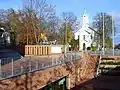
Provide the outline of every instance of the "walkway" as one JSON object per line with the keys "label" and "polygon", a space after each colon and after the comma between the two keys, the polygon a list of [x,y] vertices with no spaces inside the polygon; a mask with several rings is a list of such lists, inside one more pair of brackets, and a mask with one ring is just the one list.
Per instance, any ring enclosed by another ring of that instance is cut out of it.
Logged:
{"label": "walkway", "polygon": [[26,73],[31,72],[38,70],[44,69],[56,66],[57,65],[64,64],[66,62],[71,62],[71,61],[80,59],[80,53],[67,53],[66,57],[65,58],[62,54],[62,57],[61,54],[54,55],[44,56],[37,56],[25,57],[20,59],[16,61],[13,61],[13,58],[10,62],[10,63],[7,64],[2,66],[0,71],[1,71],[0,73],[2,78],[4,79],[7,78],[19,75]]}

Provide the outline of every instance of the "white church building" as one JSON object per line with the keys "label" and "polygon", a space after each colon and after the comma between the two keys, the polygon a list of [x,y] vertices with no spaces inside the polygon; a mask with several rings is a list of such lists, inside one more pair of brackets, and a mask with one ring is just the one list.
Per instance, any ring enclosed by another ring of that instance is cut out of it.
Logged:
{"label": "white church building", "polygon": [[91,47],[92,43],[93,45],[94,37],[94,31],[89,28],[90,22],[89,24],[89,19],[87,11],[85,10],[82,17],[82,26],[78,31],[74,33],[76,41],[78,38],[79,40],[79,50],[83,50],[84,48]]}

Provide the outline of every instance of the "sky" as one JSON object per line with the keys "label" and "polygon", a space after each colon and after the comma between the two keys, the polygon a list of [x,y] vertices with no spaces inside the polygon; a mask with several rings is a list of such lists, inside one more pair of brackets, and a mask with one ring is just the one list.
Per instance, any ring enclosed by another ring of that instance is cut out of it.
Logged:
{"label": "sky", "polygon": [[[105,12],[109,14],[113,15],[114,19],[116,22],[116,23],[120,25],[120,9],[119,4],[120,6],[120,0],[45,0],[49,3],[56,6],[55,8],[56,10],[57,15],[59,16],[63,13],[61,12],[73,12],[77,17],[81,24],[82,19],[81,21],[82,18],[81,18],[84,11],[84,9],[86,9],[89,15],[89,16],[91,23],[94,16],[95,16],[97,12]],[[12,8],[16,9],[16,10],[21,8],[22,6],[22,1],[24,0],[0,0],[0,9],[5,9]],[[115,38],[115,43],[116,43],[120,42],[120,31],[118,28]],[[120,27],[120,26],[116,26],[119,27]]]}

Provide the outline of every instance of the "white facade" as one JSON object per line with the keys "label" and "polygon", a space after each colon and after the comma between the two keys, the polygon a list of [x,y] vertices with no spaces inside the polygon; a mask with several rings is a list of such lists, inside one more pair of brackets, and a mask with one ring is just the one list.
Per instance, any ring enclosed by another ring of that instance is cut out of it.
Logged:
{"label": "white facade", "polygon": [[[75,32],[74,36],[75,34],[75,39],[78,39],[79,38],[79,50],[83,50],[83,47],[85,43],[85,48],[90,47],[91,47],[91,45],[93,42],[94,37],[93,39],[94,35],[94,31],[89,28],[89,20],[88,15],[85,9],[83,16],[82,17],[83,21],[82,19],[82,25],[81,29],[76,32]],[[79,37],[79,36],[80,36],[81,37]]]}

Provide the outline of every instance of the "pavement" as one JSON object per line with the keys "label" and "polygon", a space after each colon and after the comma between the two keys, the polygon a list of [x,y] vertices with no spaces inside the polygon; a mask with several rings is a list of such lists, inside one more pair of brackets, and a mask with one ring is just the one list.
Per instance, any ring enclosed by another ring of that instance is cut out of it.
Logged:
{"label": "pavement", "polygon": [[[14,71],[20,70],[22,65],[23,69],[24,68],[30,67],[29,66],[31,62],[32,67],[35,68],[37,64],[49,64],[51,61],[52,59],[52,62],[58,60],[63,57],[64,57],[64,54],[57,54],[42,56],[28,56],[22,57],[22,55],[18,52],[14,50],[6,48],[5,47],[0,45],[0,56],[1,64],[2,68],[1,66],[2,71],[7,72],[11,72],[12,68],[13,65]],[[80,56],[80,53],[75,53],[77,54],[73,53],[67,53],[67,57],[70,58],[72,57],[70,56]],[[10,62],[14,61],[13,64]]]}
{"label": "pavement", "polygon": [[18,52],[14,50],[10,49],[9,49],[2,45],[0,45],[0,59],[7,58],[17,58],[15,57],[20,58],[23,56]]}
{"label": "pavement", "polygon": [[5,58],[10,58],[21,57],[22,56],[19,52],[9,49],[3,49],[1,50],[0,51],[0,59]]}

